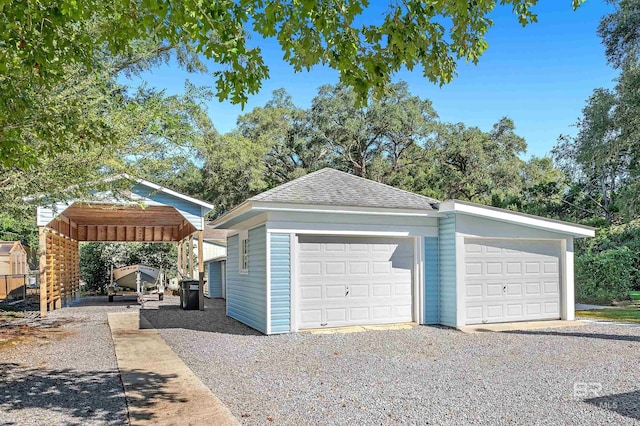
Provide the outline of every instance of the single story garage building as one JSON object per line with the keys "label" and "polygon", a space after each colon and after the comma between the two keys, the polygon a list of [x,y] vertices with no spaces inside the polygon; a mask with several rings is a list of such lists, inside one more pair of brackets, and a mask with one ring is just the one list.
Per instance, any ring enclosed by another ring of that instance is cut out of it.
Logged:
{"label": "single story garage building", "polygon": [[471,324],[552,319],[572,320],[574,316],[573,238],[594,236],[594,228],[454,200],[442,202],[328,168],[307,175],[253,197],[214,222],[213,227],[228,230],[227,246],[226,289],[227,315],[266,334],[285,333],[314,328],[410,322],[458,327]]}

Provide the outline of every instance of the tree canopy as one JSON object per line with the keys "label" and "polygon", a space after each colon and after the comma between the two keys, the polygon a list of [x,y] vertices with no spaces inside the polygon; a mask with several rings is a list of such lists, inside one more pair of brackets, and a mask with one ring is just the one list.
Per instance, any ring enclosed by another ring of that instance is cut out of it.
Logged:
{"label": "tree canopy", "polygon": [[[95,134],[76,131],[94,129],[73,113],[67,120],[61,111],[43,111],[38,103],[40,91],[55,92],[78,72],[99,78],[124,70],[135,71],[168,58],[168,52],[175,52],[179,63],[191,70],[207,71],[202,59],[213,61],[212,74],[217,98],[244,104],[250,95],[257,92],[269,74],[259,40],[269,38],[277,39],[284,59],[297,71],[307,70],[316,65],[323,65],[338,71],[341,84],[352,89],[360,101],[366,100],[371,92],[381,97],[392,75],[404,67],[410,70],[418,66],[429,81],[441,84],[449,82],[455,75],[457,62],[462,60],[476,63],[487,47],[485,35],[494,22],[488,17],[498,4],[493,0],[477,0],[470,2],[439,0],[426,3],[415,0],[390,3],[377,22],[364,22],[363,14],[374,7],[368,0],[294,1],[235,0],[213,1],[191,0],[174,1],[168,0],[28,0],[24,1],[0,0],[0,88],[0,157],[5,166],[16,164],[24,168],[35,165],[43,151],[64,151],[68,143],[73,142],[81,146],[90,138],[92,143],[109,142],[108,129],[98,126]],[[510,6],[522,26],[537,20],[533,10],[538,0],[501,0],[499,4]],[[21,123],[34,123],[44,123],[26,137]],[[572,0],[573,7],[577,8],[581,0]],[[61,135],[65,143],[57,142]]]}

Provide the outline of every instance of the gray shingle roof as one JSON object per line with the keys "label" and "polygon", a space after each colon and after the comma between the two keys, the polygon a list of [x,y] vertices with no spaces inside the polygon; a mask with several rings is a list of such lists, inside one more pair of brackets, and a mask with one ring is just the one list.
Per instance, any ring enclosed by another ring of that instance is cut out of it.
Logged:
{"label": "gray shingle roof", "polygon": [[436,209],[439,201],[431,198],[406,191],[330,168],[324,168],[257,195],[248,200],[253,201],[333,206],[369,207],[380,208],[396,208],[430,210]]}

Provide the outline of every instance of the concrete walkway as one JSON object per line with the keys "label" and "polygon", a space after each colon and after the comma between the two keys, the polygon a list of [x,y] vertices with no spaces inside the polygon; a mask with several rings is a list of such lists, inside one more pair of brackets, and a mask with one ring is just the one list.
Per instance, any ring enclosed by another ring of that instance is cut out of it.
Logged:
{"label": "concrete walkway", "polygon": [[108,320],[112,333],[118,365],[124,386],[131,425],[202,425],[206,424],[225,425],[235,425],[239,423],[224,404],[203,384],[165,342],[156,330],[148,324],[142,324],[141,330],[139,311],[122,313],[108,313]]}
{"label": "concrete walkway", "polygon": [[504,323],[486,324],[470,325],[457,328],[462,332],[470,334],[482,332],[495,332],[521,330],[533,330],[551,328],[575,326],[582,326],[586,323],[579,321],[557,320],[549,320],[545,321],[536,321],[518,322]]}
{"label": "concrete walkway", "polygon": [[619,308],[618,306],[614,306],[606,305],[608,306],[599,305],[585,304],[581,304],[577,303],[579,304],[575,304],[575,310],[592,310],[611,309],[615,309]]}

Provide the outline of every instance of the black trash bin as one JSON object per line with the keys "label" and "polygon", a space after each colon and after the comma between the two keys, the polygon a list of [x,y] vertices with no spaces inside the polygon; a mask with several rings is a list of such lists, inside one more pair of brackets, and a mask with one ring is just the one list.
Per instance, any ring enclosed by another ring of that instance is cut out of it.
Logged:
{"label": "black trash bin", "polygon": [[199,281],[197,280],[188,279],[180,281],[180,293],[181,305],[182,309],[189,310],[199,310]]}

